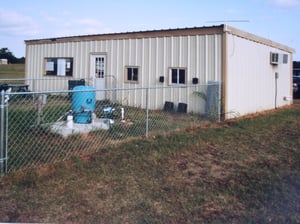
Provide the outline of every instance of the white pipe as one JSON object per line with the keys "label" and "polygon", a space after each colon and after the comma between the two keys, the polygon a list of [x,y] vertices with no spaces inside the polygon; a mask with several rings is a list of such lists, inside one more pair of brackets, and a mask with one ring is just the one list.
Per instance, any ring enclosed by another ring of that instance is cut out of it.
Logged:
{"label": "white pipe", "polygon": [[121,108],[121,120],[124,120],[124,108]]}
{"label": "white pipe", "polygon": [[69,128],[73,128],[73,116],[72,115],[68,115],[67,118],[67,127]]}

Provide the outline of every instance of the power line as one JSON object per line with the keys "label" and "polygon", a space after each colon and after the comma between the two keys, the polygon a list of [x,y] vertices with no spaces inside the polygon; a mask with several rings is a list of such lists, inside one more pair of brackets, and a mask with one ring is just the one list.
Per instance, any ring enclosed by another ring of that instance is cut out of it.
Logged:
{"label": "power line", "polygon": [[251,22],[248,20],[217,20],[215,21],[206,21],[206,23],[224,23],[239,22]]}

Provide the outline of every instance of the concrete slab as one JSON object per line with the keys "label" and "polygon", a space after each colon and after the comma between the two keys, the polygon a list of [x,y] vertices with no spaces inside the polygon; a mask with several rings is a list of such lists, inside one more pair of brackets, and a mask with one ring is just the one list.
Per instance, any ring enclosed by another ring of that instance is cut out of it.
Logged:
{"label": "concrete slab", "polygon": [[71,135],[76,134],[89,133],[89,132],[101,129],[104,130],[108,130],[110,126],[110,120],[108,119],[104,119],[94,118],[92,122],[93,123],[83,124],[75,123],[72,121],[63,121],[55,122],[51,127],[51,132],[60,134],[61,135],[66,138],[67,137]]}

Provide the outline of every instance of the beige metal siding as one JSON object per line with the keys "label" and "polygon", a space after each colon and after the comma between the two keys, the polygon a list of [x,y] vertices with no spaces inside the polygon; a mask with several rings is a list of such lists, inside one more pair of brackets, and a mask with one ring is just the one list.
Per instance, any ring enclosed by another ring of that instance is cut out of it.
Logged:
{"label": "beige metal siding", "polygon": [[[245,39],[234,35],[228,34],[227,43],[227,66],[226,100],[227,106],[226,117],[229,118],[270,109],[290,104],[292,102],[284,100],[284,97],[290,96],[290,88],[291,84],[290,67],[291,53],[286,52],[266,45]],[[281,54],[288,54],[288,64],[270,65],[270,52],[277,52]],[[275,78],[275,72],[278,72],[279,76],[277,80]],[[277,91],[276,88],[276,81],[277,83]],[[277,92],[277,100],[276,97],[276,90]]]}
{"label": "beige metal siding", "polygon": [[[48,76],[44,76],[44,58],[49,57],[73,57],[73,79],[84,78],[88,84],[92,84],[90,75],[90,54],[103,53],[107,55],[107,60],[106,64],[107,72],[107,88],[126,87],[168,86],[170,82],[169,69],[173,67],[186,68],[187,84],[191,84],[194,77],[198,77],[201,84],[205,84],[209,81],[221,81],[221,67],[222,41],[221,34],[215,35],[192,35],[164,37],[138,38],[113,40],[94,40],[84,41],[36,44],[27,44],[27,69],[26,74],[27,78],[52,78]],[[190,111],[196,110],[196,106],[192,105],[193,93],[183,86],[176,91],[165,90],[159,89],[151,93],[150,108],[157,109],[162,108],[165,101],[181,102],[187,103]],[[39,82],[35,83],[35,90],[56,90],[67,89],[69,77],[51,77],[56,79],[56,81]],[[145,92],[139,93],[136,91],[128,91],[117,96],[117,100],[121,102],[126,101],[129,105],[138,104],[132,106],[138,106],[145,107]],[[130,84],[125,81],[125,66],[139,66],[139,80],[138,84]],[[159,82],[159,76],[164,76],[165,80],[163,84]]]}

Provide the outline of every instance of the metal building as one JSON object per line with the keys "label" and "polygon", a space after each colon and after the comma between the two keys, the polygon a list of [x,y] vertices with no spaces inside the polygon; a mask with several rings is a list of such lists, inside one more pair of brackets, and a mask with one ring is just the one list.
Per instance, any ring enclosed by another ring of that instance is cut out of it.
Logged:
{"label": "metal building", "polygon": [[0,65],[3,64],[8,64],[8,59],[0,59]]}
{"label": "metal building", "polygon": [[[98,89],[179,85],[183,87],[187,85],[206,84],[211,81],[221,83],[222,114],[224,119],[289,105],[292,103],[292,66],[294,49],[261,37],[248,33],[227,25],[201,27],[106,34],[65,37],[31,40],[26,40],[26,79],[46,79],[54,77],[54,81],[40,82],[35,86],[35,90],[54,90],[67,89],[69,79],[85,79],[86,83]],[[156,98],[154,108],[163,103],[164,98],[159,90],[154,93]],[[101,100],[104,96],[98,93],[96,98]],[[182,97],[189,98],[188,93],[182,93]]]}

